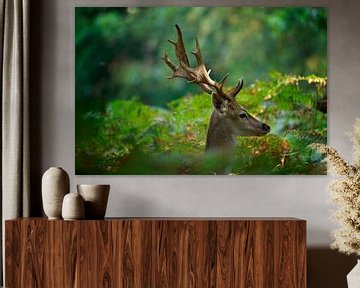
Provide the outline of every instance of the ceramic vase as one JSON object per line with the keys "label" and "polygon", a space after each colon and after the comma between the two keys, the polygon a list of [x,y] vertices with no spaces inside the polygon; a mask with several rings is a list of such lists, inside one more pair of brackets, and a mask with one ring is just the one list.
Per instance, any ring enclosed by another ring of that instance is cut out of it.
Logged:
{"label": "ceramic vase", "polygon": [[356,288],[360,287],[360,259],[359,261],[358,259],[357,264],[350,272],[347,276],[347,280],[348,288]]}
{"label": "ceramic vase", "polygon": [[62,216],[64,220],[79,220],[84,219],[85,214],[84,209],[84,201],[81,195],[80,194],[75,192],[76,193],[70,193],[64,196],[62,207]]}
{"label": "ceramic vase", "polygon": [[69,193],[69,176],[66,171],[59,167],[51,167],[43,174],[42,181],[42,192],[43,208],[45,213],[49,219],[61,219],[62,207],[63,199],[65,195]]}
{"label": "ceramic vase", "polygon": [[110,185],[97,185],[85,184],[77,185],[77,189],[78,193],[82,196],[85,202],[85,219],[103,219],[105,216],[109,193],[110,189]]}

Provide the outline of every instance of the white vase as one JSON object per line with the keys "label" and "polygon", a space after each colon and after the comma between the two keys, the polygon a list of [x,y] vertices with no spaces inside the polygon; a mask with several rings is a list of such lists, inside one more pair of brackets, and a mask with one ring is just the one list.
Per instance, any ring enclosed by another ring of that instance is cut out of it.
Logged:
{"label": "white vase", "polygon": [[81,195],[80,194],[75,192],[76,193],[70,193],[64,196],[62,207],[62,216],[64,220],[78,220],[83,219],[85,215],[84,208],[84,201]]}
{"label": "white vase", "polygon": [[360,286],[360,260],[358,260],[356,265],[355,266],[350,272],[347,276],[347,278],[348,288],[359,288]]}
{"label": "white vase", "polygon": [[97,185],[85,184],[77,185],[77,189],[78,193],[82,196],[85,202],[85,219],[103,219],[106,213],[107,204],[109,195],[110,185]]}
{"label": "white vase", "polygon": [[43,208],[45,212],[49,219],[61,219],[62,208],[62,204],[64,196],[69,193],[69,176],[66,171],[59,167],[51,167],[43,174],[42,181],[42,192]]}

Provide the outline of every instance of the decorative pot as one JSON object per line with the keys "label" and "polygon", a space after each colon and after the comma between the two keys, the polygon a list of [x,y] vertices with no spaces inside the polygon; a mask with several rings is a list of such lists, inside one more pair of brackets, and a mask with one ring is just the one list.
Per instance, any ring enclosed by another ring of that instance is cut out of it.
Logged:
{"label": "decorative pot", "polygon": [[82,196],[85,202],[85,219],[102,219],[105,217],[108,199],[110,187],[110,185],[99,185],[85,184],[77,185],[77,189],[78,193]]}
{"label": "decorative pot", "polygon": [[64,220],[78,220],[83,219],[85,215],[84,206],[84,201],[82,197],[79,193],[75,192],[76,193],[70,193],[64,196],[62,207],[62,216]]}
{"label": "decorative pot", "polygon": [[42,181],[42,194],[43,206],[45,213],[49,219],[61,219],[62,205],[63,199],[65,195],[69,193],[69,176],[66,171],[59,167],[51,167],[43,174]]}
{"label": "decorative pot", "polygon": [[360,260],[358,260],[356,265],[355,266],[350,272],[347,276],[347,280],[348,288],[356,288],[360,287]]}

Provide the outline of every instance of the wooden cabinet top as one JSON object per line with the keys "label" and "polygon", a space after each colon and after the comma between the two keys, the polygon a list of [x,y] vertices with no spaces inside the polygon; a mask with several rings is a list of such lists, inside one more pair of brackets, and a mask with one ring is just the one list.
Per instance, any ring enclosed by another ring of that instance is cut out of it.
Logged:
{"label": "wooden cabinet top", "polygon": [[[289,217],[109,217],[102,220],[76,220],[79,221],[268,221],[272,222],[281,221],[293,221],[306,222],[306,220],[297,218]],[[31,218],[18,218],[6,220],[7,221],[30,221],[34,220],[39,221],[65,221],[63,220],[49,220],[46,218],[35,217],[37,218],[29,217]]]}

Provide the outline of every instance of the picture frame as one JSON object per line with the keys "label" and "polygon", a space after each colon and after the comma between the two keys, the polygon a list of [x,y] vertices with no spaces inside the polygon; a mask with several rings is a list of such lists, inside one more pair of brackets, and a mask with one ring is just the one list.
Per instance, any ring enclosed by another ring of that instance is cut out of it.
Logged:
{"label": "picture frame", "polygon": [[[324,7],[160,7],[75,7],[75,105],[76,115],[75,172],[79,175],[247,175],[326,174],[326,165],[322,162],[323,156],[307,147],[313,143],[327,143],[327,62],[327,12]],[[206,72],[211,69],[211,81],[217,84],[213,86],[203,80],[195,81],[200,74],[176,75],[176,71],[196,68],[199,64],[190,51],[196,49],[197,44],[201,52]],[[173,43],[178,42],[180,34],[184,45],[182,56],[176,55]],[[241,91],[234,101],[227,95],[241,86]],[[225,82],[221,80],[226,73],[230,73]],[[223,84],[222,91],[214,86]]]}

